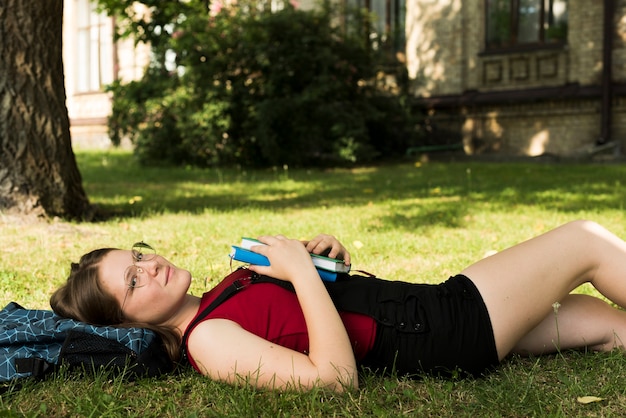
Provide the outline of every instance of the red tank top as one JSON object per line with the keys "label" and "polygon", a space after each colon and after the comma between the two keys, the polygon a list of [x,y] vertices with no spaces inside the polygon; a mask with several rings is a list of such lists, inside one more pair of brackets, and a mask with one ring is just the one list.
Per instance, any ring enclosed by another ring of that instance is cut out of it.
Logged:
{"label": "red tank top", "polygon": [[[295,293],[276,285],[269,283],[255,283],[241,290],[214,309],[205,319],[218,318],[232,320],[248,331],[267,340],[288,348],[304,353],[308,353],[309,345],[308,335],[304,317]],[[373,319],[365,315],[346,312],[340,312],[340,316],[346,328],[357,361],[362,360],[373,346],[376,332],[376,324]],[[224,281],[213,289],[203,295],[198,312],[202,312],[224,287],[230,284]],[[197,366],[191,355],[188,355],[189,362],[198,371]]]}

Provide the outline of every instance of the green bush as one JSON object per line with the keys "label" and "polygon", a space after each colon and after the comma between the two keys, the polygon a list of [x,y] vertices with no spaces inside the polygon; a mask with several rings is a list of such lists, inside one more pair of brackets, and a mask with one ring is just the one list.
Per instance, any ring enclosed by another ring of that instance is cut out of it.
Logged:
{"label": "green bush", "polygon": [[[158,9],[154,5],[150,22],[125,14],[128,32],[138,34],[140,40],[150,42],[153,50],[153,62],[141,81],[110,86],[114,96],[113,112],[109,122],[112,137],[116,142],[126,135],[133,141],[139,159],[144,163],[192,164],[201,166],[238,164],[248,166],[290,165],[300,166],[362,162],[403,153],[413,140],[411,117],[400,98],[375,87],[377,69],[382,67],[382,55],[371,49],[362,30],[368,16],[355,12],[348,21],[345,12],[324,4],[311,11],[297,10],[287,2],[280,11],[271,11],[250,0],[239,1],[236,6],[209,9],[204,1],[190,0]],[[108,0],[108,11],[119,15],[129,12],[119,6],[121,0]]]}

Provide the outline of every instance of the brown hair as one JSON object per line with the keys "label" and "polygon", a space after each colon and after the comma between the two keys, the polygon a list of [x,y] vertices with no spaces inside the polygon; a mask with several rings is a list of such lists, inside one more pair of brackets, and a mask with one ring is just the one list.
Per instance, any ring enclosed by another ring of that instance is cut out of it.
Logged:
{"label": "brown hair", "polygon": [[65,284],[54,292],[51,297],[50,302],[52,309],[57,315],[100,326],[138,327],[151,329],[159,335],[172,361],[178,362],[180,358],[180,347],[181,339],[179,333],[173,328],[144,323],[130,322],[125,319],[119,302],[102,287],[99,278],[99,265],[102,260],[114,248],[102,248],[90,252],[82,256],[78,263],[71,263],[71,268],[69,276]]}

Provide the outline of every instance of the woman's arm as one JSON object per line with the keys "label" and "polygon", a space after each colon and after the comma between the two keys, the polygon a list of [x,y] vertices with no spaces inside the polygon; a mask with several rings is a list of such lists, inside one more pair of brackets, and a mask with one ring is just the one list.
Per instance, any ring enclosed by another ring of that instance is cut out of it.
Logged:
{"label": "woman's arm", "polygon": [[305,390],[315,386],[326,386],[338,391],[348,387],[358,387],[358,377],[355,357],[345,327],[313,264],[303,243],[280,236],[259,238],[268,246],[256,246],[252,248],[270,259],[270,267],[250,266],[252,271],[291,282],[294,287],[306,322],[309,339],[309,354],[307,355],[271,343],[244,330],[232,321],[213,319],[200,324],[190,336],[189,345],[194,358],[210,377],[233,382],[237,375],[249,378],[251,383],[260,387],[279,388],[291,387],[300,390]]}
{"label": "woman's arm", "polygon": [[337,382],[346,385],[358,386],[357,369],[353,351],[344,325],[333,303],[310,258],[308,251],[302,243],[279,235],[274,237],[259,237],[261,241],[269,245],[258,247],[258,251],[269,258],[271,266],[267,267],[259,266],[251,266],[253,271],[291,282],[295,289],[307,326],[309,337],[309,352],[308,359],[317,370],[320,378],[320,383],[338,388]]}
{"label": "woman's arm", "polygon": [[234,384],[247,383],[259,388],[274,390],[294,390],[305,391],[315,386],[326,387],[339,392],[346,388],[359,386],[356,373],[338,373],[339,367],[320,368],[305,354],[289,349],[268,341],[245,330],[235,322],[225,319],[211,319],[201,323],[194,329],[188,341],[189,350],[202,373],[212,379]]}

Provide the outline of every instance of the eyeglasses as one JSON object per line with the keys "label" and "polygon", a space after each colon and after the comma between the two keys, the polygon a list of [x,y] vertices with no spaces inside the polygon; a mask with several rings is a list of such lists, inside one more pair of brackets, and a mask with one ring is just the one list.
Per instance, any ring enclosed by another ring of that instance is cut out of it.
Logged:
{"label": "eyeglasses", "polygon": [[137,265],[137,262],[148,261],[152,259],[156,256],[156,252],[153,247],[142,241],[135,243],[132,247],[131,252],[133,260],[133,264],[127,268],[124,274],[124,282],[128,289],[123,300],[122,309],[123,310],[126,300],[130,292],[131,292],[136,288],[146,286],[145,277],[138,275],[144,271],[140,266]]}

